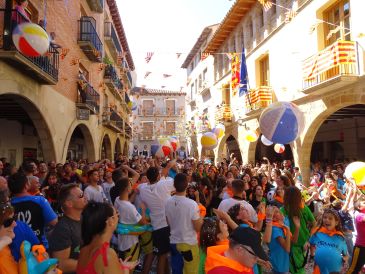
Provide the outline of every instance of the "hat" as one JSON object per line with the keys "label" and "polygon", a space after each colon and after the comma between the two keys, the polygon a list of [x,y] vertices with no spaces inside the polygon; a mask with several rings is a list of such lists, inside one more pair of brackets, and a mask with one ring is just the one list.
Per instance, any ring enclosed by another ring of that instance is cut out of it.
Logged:
{"label": "hat", "polygon": [[230,238],[239,244],[251,247],[256,256],[263,260],[268,261],[269,259],[262,247],[261,244],[261,234],[257,231],[249,227],[241,227],[241,226],[237,228],[230,234]]}

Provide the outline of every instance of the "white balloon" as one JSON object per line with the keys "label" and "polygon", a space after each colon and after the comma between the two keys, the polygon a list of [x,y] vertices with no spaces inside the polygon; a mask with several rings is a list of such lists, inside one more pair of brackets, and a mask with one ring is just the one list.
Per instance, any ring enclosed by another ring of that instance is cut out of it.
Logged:
{"label": "white balloon", "polygon": [[268,139],[263,135],[261,137],[261,141],[265,146],[269,146],[273,144],[273,142]]}

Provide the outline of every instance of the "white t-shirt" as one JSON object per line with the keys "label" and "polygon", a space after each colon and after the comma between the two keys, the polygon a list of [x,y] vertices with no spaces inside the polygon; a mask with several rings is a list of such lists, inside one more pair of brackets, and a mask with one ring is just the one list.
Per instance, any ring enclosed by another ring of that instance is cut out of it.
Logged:
{"label": "white t-shirt", "polygon": [[197,244],[197,234],[195,230],[193,225],[192,220],[197,220],[200,218],[198,206],[196,202],[190,199],[183,196],[177,196],[175,195],[168,199],[165,209],[166,215],[170,228],[170,243],[174,244],[181,243],[186,243],[192,245]]}
{"label": "white t-shirt", "polygon": [[154,184],[148,184],[140,186],[140,197],[142,201],[146,204],[146,206],[150,211],[151,224],[153,228],[153,230],[157,230],[168,226],[166,219],[165,210],[165,205],[167,201],[171,196],[171,192],[175,190],[173,183],[173,178],[167,177]]}
{"label": "white t-shirt", "polygon": [[[114,206],[118,212],[119,214],[119,222],[125,224],[134,224],[138,223],[141,219],[142,217],[138,212],[133,204],[128,201],[121,200],[118,196],[115,201]],[[134,235],[118,235],[118,248],[120,251],[124,251],[130,248],[135,244],[138,242],[138,236]]]}
{"label": "white t-shirt", "polygon": [[236,204],[240,203],[241,204],[247,209],[250,215],[250,221],[254,223],[255,223],[258,221],[257,214],[255,210],[252,206],[251,204],[244,200],[237,200],[233,198],[227,198],[229,199],[222,200],[220,204],[219,205],[218,209],[224,211],[224,212],[228,212],[229,209]]}
{"label": "white t-shirt", "polygon": [[110,183],[109,183],[105,181],[102,185],[103,190],[107,198],[109,203],[112,204],[111,198],[110,195],[110,190],[115,184],[114,182]]}
{"label": "white t-shirt", "polygon": [[102,187],[98,185],[97,188],[94,187],[90,185],[85,189],[84,194],[85,196],[88,201],[103,202],[105,202],[107,199]]}

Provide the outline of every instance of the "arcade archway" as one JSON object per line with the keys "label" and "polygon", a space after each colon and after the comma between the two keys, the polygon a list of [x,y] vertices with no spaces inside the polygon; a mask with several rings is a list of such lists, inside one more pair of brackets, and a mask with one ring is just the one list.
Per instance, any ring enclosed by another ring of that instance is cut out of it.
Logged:
{"label": "arcade archway", "polygon": [[274,149],[274,144],[273,144],[269,146],[264,145],[261,140],[261,135],[260,137],[257,141],[255,152],[255,162],[259,162],[263,160],[263,156],[267,158],[272,162],[280,161],[281,162],[284,160],[291,160],[293,163],[293,155],[291,146],[288,144],[285,145],[285,151],[282,153],[276,153]]}
{"label": "arcade archway", "polygon": [[234,157],[240,162],[238,163],[242,163],[242,157],[239,145],[236,139],[233,135],[230,135],[226,140],[224,150],[225,148],[226,152],[225,150],[227,157],[231,157],[230,156],[233,152]]}
{"label": "arcade archway", "polygon": [[77,161],[82,159],[86,159],[89,161],[95,160],[95,156],[94,145],[90,131],[87,126],[83,124],[78,124],[75,128],[72,133],[68,146],[66,160],[72,160]]}
{"label": "arcade archway", "polygon": [[111,142],[109,136],[106,134],[103,138],[101,148],[101,159],[112,159],[112,155]]}
{"label": "arcade archway", "polygon": [[121,147],[121,142],[119,138],[117,138],[115,143],[114,154],[114,159],[117,159],[118,155],[122,152]]}
{"label": "arcade archway", "polygon": [[20,165],[23,160],[28,158],[36,160],[41,160],[48,161],[56,159],[56,153],[51,133],[46,121],[42,114],[35,104],[28,99],[22,96],[13,94],[4,94],[0,96],[0,128],[3,130],[0,130],[0,151],[3,157],[6,157],[8,162],[14,165]]}

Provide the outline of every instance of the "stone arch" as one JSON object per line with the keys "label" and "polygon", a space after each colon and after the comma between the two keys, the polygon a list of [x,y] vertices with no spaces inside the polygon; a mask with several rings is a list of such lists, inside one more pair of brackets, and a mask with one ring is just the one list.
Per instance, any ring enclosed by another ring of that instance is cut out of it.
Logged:
{"label": "stone arch", "polygon": [[0,118],[3,118],[7,120],[19,121],[22,124],[26,120],[32,124],[36,130],[40,143],[42,154],[45,161],[57,160],[56,150],[54,142],[49,125],[46,118],[36,104],[29,98],[20,94],[8,93],[4,93],[0,95]]}
{"label": "stone arch", "polygon": [[100,148],[101,149],[100,154],[100,158],[103,159],[107,159],[112,160],[112,149],[111,140],[108,134],[104,134],[102,140]]}
{"label": "stone arch", "polygon": [[89,162],[93,162],[96,161],[96,156],[95,143],[92,135],[88,125],[86,123],[75,120],[70,127],[67,134],[65,141],[64,152],[63,151],[62,161],[65,161],[69,153],[69,148],[72,141],[73,134],[77,131],[81,131],[83,137],[86,150],[84,156]]}
{"label": "stone arch", "polygon": [[304,182],[309,180],[310,174],[310,163],[311,151],[314,140],[317,133],[319,129],[324,122],[330,115],[343,108],[349,106],[359,104],[365,104],[365,95],[360,93],[356,93],[348,94],[342,93],[335,96],[323,98],[323,100],[312,103],[311,104],[315,105],[315,109],[319,109],[323,111],[314,112],[312,108],[307,111],[311,113],[311,115],[305,115],[311,121],[306,121],[306,125],[301,137],[296,140],[293,145],[294,149],[293,154],[295,162],[298,163],[302,171],[303,179]]}

